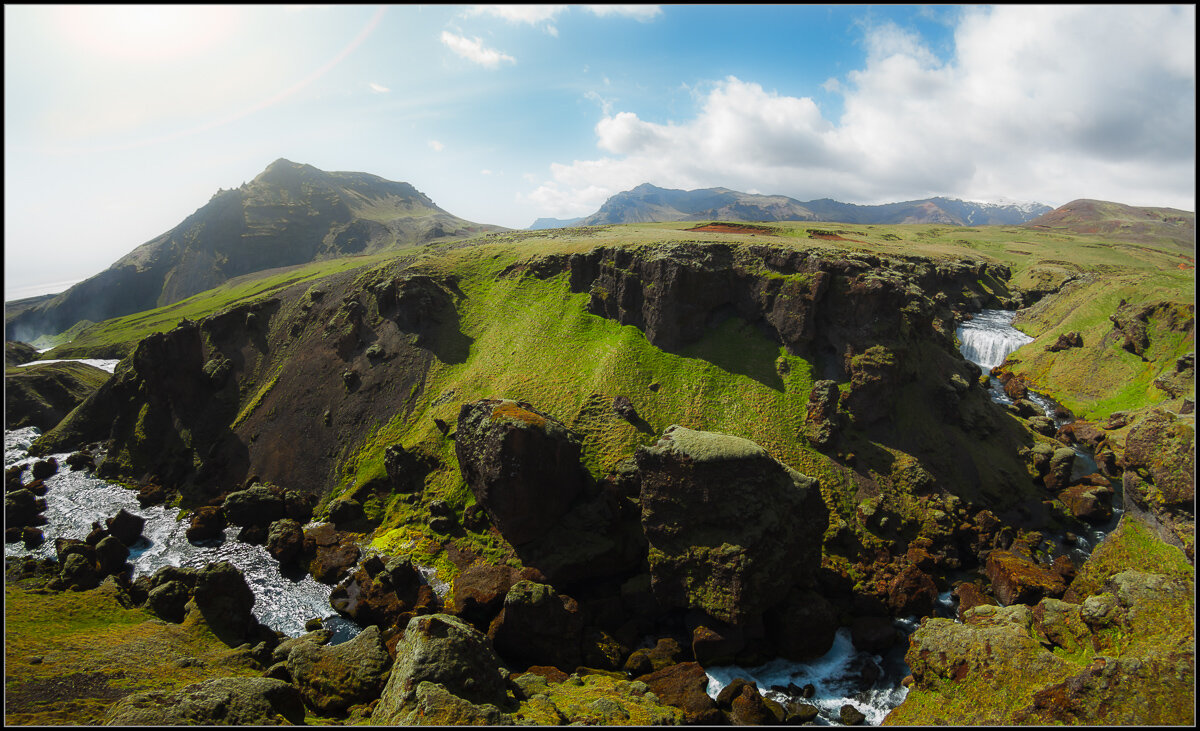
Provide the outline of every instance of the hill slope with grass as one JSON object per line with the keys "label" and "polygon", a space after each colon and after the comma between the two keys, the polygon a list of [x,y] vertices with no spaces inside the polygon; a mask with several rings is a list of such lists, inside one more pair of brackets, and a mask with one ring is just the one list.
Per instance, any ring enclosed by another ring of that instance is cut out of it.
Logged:
{"label": "hill slope with grass", "polygon": [[357,172],[327,172],[280,158],[241,188],[219,191],[210,201],[173,229],[140,246],[105,270],[56,296],[6,312],[6,331],[9,338],[30,341],[41,335],[63,332],[80,320],[99,321],[171,304],[251,272],[355,255],[365,255],[479,234],[499,227],[471,223],[446,212],[411,185]]}
{"label": "hill slope with grass", "polygon": [[1088,199],[1078,199],[1044,214],[1024,224],[1029,228],[1087,235],[1095,235],[1134,244],[1169,245],[1186,252],[1195,252],[1195,213],[1183,210],[1157,207],[1137,207],[1113,202]]}

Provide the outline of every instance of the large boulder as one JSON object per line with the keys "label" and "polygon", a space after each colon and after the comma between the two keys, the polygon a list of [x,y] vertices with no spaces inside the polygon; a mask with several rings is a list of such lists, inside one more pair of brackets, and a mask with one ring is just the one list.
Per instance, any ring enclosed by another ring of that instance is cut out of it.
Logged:
{"label": "large boulder", "polygon": [[116,726],[150,725],[155,726],[236,725],[241,726],[276,725],[295,725],[304,723],[305,712],[300,693],[295,686],[277,679],[249,677],[226,677],[187,686],[176,692],[150,691],[129,695],[117,702],[107,713],[104,720],[105,725]]}
{"label": "large boulder", "polygon": [[1130,429],[1125,442],[1125,461],[1127,469],[1137,470],[1153,488],[1153,501],[1157,506],[1170,511],[1191,508],[1195,497],[1195,434],[1194,421],[1160,409],[1155,409]]}
{"label": "large boulder", "polygon": [[639,677],[662,702],[683,710],[685,723],[691,725],[724,725],[727,721],[716,703],[707,693],[708,678],[702,666],[695,662],[682,662]]}
{"label": "large boulder", "polygon": [[993,550],[988,555],[985,565],[985,571],[991,583],[994,596],[1004,605],[1021,604],[1034,604],[1046,597],[1056,598],[1062,596],[1066,590],[1066,584],[1060,574],[1048,567],[1044,567],[1029,557],[1015,551],[1003,550]]}
{"label": "large boulder", "polygon": [[649,562],[653,592],[664,607],[698,609],[719,620],[736,624],[757,616],[784,599],[793,585],[810,579],[821,564],[821,538],[829,515],[816,481],[774,460],[761,446],[740,437],[670,426],[656,445],[638,450],[636,458],[641,478],[642,527],[649,543]]}
{"label": "large boulder", "polygon": [[387,680],[391,664],[391,658],[384,644],[379,627],[371,625],[348,642],[332,646],[323,645],[316,642],[297,642],[287,655],[286,664],[291,677],[308,706],[324,714],[339,713],[356,704],[369,702],[377,697]]}
{"label": "large boulder", "polygon": [[448,722],[498,723],[502,720],[501,709],[509,706],[505,679],[501,672],[502,663],[486,637],[459,618],[443,613],[412,618],[405,629],[404,635],[396,647],[396,659],[381,696],[372,716],[375,725],[399,725]]}
{"label": "large boulder", "polygon": [[584,617],[577,602],[573,598],[558,593],[549,585],[523,580],[513,585],[506,594],[503,609],[493,622],[488,633],[496,649],[509,663],[525,667],[532,665],[552,665],[566,672],[572,672],[582,661],[581,644]]}
{"label": "large boulder", "polygon": [[241,526],[268,526],[273,522],[287,516],[285,501],[280,492],[262,484],[254,484],[244,490],[232,492],[227,496],[222,506],[229,522]]}
{"label": "large boulder", "polygon": [[508,400],[487,399],[463,404],[458,415],[455,450],[463,477],[477,500],[506,539],[516,547],[532,541],[552,529],[581,494],[583,486],[583,472],[580,464],[581,444],[579,439],[558,421],[527,403]]}
{"label": "large boulder", "polygon": [[251,610],[255,602],[255,597],[248,585],[242,572],[228,560],[209,564],[197,572],[193,595],[193,599],[205,620],[216,635],[234,646],[252,637],[259,625]]}

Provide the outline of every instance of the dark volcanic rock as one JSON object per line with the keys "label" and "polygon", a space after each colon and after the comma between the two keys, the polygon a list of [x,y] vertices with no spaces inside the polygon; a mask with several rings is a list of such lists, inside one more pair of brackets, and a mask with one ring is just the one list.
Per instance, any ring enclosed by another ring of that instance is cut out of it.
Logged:
{"label": "dark volcanic rock", "polygon": [[715,702],[707,693],[708,678],[702,666],[695,662],[683,662],[643,676],[640,678],[662,702],[680,709],[684,712],[686,725],[724,725],[727,721]]}
{"label": "dark volcanic rock", "polygon": [[193,596],[196,604],[209,626],[218,637],[228,638],[227,643],[235,646],[250,638],[259,625],[251,610],[255,602],[255,598],[241,571],[226,560],[207,566],[197,572]]}
{"label": "dark volcanic rock", "polygon": [[[438,724],[444,721],[436,716],[423,718],[422,707],[442,705],[441,713],[461,713],[460,718],[473,718],[476,723],[496,723],[501,720],[499,708],[507,704],[506,684],[501,672],[501,662],[484,635],[459,618],[442,613],[410,619],[396,650],[396,659],[372,718],[373,724],[402,725],[417,722]],[[427,703],[431,695],[440,697],[443,703]]]}
{"label": "dark volcanic rock", "polygon": [[815,383],[810,393],[805,420],[804,435],[817,449],[825,449],[834,443],[839,433],[842,420],[838,408],[840,394],[836,382],[831,380],[823,380]]}
{"label": "dark volcanic rock", "polygon": [[396,557],[373,556],[332,590],[329,603],[338,613],[350,618],[361,625],[378,625],[386,629],[398,625],[402,626],[417,613],[430,613],[436,610],[432,592],[410,560]]}
{"label": "dark volcanic rock", "polygon": [[230,493],[222,504],[228,521],[232,524],[241,526],[260,525],[265,526],[286,516],[286,508],[283,496],[266,485],[256,484],[244,490]]}
{"label": "dark volcanic rock", "polygon": [[1062,596],[1066,589],[1066,585],[1062,577],[1056,572],[1038,564],[1028,557],[1014,551],[994,550],[988,555],[985,566],[987,575],[992,585],[993,593],[1003,605],[1022,604],[1034,604],[1046,597],[1056,598]]}
{"label": "dark volcanic rock", "polygon": [[760,614],[785,598],[791,586],[812,576],[820,565],[820,544],[828,516],[817,482],[775,461],[760,446],[741,438],[671,426],[654,447],[638,449],[636,457],[641,479],[642,525],[650,545],[649,559],[653,591],[665,607],[697,608],[720,620],[736,624]]}
{"label": "dark volcanic rock", "polygon": [[186,532],[187,539],[192,542],[197,542],[215,539],[223,537],[223,532],[227,524],[226,517],[223,509],[215,506],[202,506],[194,511],[190,519],[190,524]]}
{"label": "dark volcanic rock", "polygon": [[145,523],[145,518],[140,516],[129,513],[122,508],[112,517],[105,520],[106,526],[110,534],[126,546],[130,547],[140,539]]}
{"label": "dark volcanic rock", "polygon": [[270,525],[266,542],[266,547],[269,553],[282,564],[290,564],[298,559],[303,554],[304,546],[304,536],[301,524],[295,520],[285,518],[276,521]]}
{"label": "dark volcanic rock", "polygon": [[1083,342],[1080,333],[1076,332],[1068,332],[1060,335],[1054,344],[1045,347],[1045,351],[1050,352],[1059,352],[1065,349],[1083,347]]}
{"label": "dark volcanic rock", "polygon": [[501,533],[515,546],[527,543],[547,533],[570,508],[582,491],[583,475],[580,463],[580,440],[557,421],[526,403],[507,400],[488,399],[463,405],[458,416],[455,450],[464,479]]}
{"label": "dark volcanic rock", "polygon": [[510,663],[523,666],[536,665],[552,665],[566,672],[572,672],[582,661],[581,646],[584,617],[577,602],[571,597],[557,593],[551,586],[524,580],[513,585],[506,594],[502,611],[491,624],[488,634],[498,653]]}
{"label": "dark volcanic rock", "polygon": [[309,563],[309,571],[315,580],[328,584],[334,584],[356,564],[361,554],[360,549],[348,534],[339,533],[332,524],[324,523],[304,530],[304,554],[312,557]]}

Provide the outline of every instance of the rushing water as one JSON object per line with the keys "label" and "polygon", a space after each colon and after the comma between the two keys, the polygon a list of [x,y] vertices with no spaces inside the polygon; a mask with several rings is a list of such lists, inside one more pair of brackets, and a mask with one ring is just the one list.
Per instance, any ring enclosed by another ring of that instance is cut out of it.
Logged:
{"label": "rushing water", "polygon": [[[961,345],[960,350],[964,357],[980,366],[986,372],[1003,363],[1009,354],[1034,339],[1021,333],[1011,325],[1016,313],[1003,310],[983,310],[958,328],[957,332]],[[1062,536],[1047,536],[1053,544],[1052,555],[1069,555],[1077,565],[1081,564],[1104,537],[1115,528],[1121,517],[1122,490],[1121,481],[1110,481],[1113,491],[1113,515],[1107,522],[1086,526],[1073,544],[1067,544]],[[1071,476],[1073,480],[1099,471],[1094,456],[1089,450],[1079,445],[1071,445],[1076,456]],[[1060,418],[1058,405],[1051,399],[1033,391],[1028,391],[1026,398],[1039,406],[1047,418],[1051,419],[1057,428],[1072,422],[1073,418]],[[989,395],[997,403],[1008,405],[1013,404],[995,377],[989,377]]]}
{"label": "rushing water", "polygon": [[[312,618],[324,618],[326,627],[335,632],[335,641],[352,638],[361,628],[333,613],[329,601],[330,587],[307,576],[295,580],[281,575],[278,562],[263,547],[234,540],[208,541],[198,545],[186,539],[186,524],[176,519],[178,511],[162,506],[141,507],[133,490],[96,478],[89,472],[72,470],[65,465],[66,454],[58,454],[59,472],[45,480],[47,509],[43,513],[48,522],[42,528],[47,541],[31,551],[20,542],[5,544],[5,557],[55,558],[54,539],[59,537],[83,539],[91,530],[92,523],[113,516],[122,508],[146,519],[143,536],[131,549],[128,561],[134,568],[134,577],[149,574],[164,566],[202,567],[211,562],[225,560],[240,568],[256,598],[252,611],[261,623],[292,636],[303,634],[306,621]],[[31,427],[5,433],[5,467],[34,462],[25,451],[38,435],[38,429]]]}

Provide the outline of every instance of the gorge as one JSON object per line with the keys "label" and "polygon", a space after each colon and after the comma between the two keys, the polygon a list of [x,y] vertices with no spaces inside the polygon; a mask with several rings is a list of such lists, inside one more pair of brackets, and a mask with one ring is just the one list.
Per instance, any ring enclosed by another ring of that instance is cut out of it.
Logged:
{"label": "gorge", "polygon": [[[196,653],[212,670],[149,658],[144,669],[106,667],[53,648],[27,621],[9,636],[14,693],[74,670],[95,680],[82,720],[123,722],[154,693],[178,693],[221,677],[271,679],[286,702],[267,714],[314,723],[481,722],[961,722],[970,711],[989,721],[1138,718],[1124,686],[1179,699],[1194,661],[1174,619],[1187,613],[1193,551],[1191,446],[1194,442],[1191,283],[1173,249],[1129,250],[1058,232],[954,227],[784,223],[715,231],[690,222],[493,233],[343,263],[315,262],[149,312],[84,328],[45,357],[120,356],[114,375],[30,446],[31,459],[7,454],[33,433],[6,433],[6,464],[10,499],[45,500],[44,545],[6,548],[11,599],[63,603],[87,595],[142,633],[218,631],[232,642]],[[102,522],[120,509],[147,517],[143,543],[128,545],[131,573],[70,589],[88,549],[110,539]],[[200,564],[227,559],[238,565],[254,601],[216,611],[205,586],[234,579]],[[98,479],[118,482],[73,529],[58,502]],[[68,702],[22,700],[12,722],[71,719]],[[472,669],[413,664],[442,643]],[[1026,683],[996,669],[1027,657],[1040,671]],[[316,659],[345,670],[340,690],[309,670]],[[1149,721],[1182,722],[1182,704],[1162,702]],[[1172,669],[1170,678],[1131,676],[1134,661]],[[180,615],[154,614],[166,592],[178,591]],[[1169,598],[1152,612],[1141,611],[1148,586]],[[1075,682],[1102,658],[1111,675]],[[38,478],[37,462],[55,455],[58,473]],[[344,646],[376,665],[344,666]],[[187,539],[216,526],[222,545]],[[820,673],[858,677],[836,690]]]}

